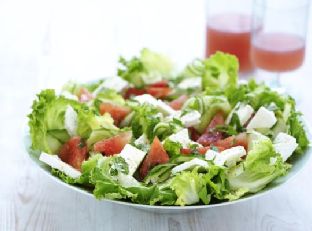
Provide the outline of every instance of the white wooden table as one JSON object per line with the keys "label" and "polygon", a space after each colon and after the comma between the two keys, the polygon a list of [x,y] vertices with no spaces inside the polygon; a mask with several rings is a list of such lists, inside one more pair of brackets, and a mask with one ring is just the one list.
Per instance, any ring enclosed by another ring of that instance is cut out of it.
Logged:
{"label": "white wooden table", "polygon": [[[202,55],[203,48],[204,20],[202,2],[189,0],[179,1],[152,0],[146,1],[135,0],[129,1],[118,0],[114,3],[97,0],[91,1],[32,0],[28,1],[16,0],[1,0],[0,5],[0,143],[1,150],[0,175],[0,231],[13,230],[170,230],[259,230],[312,230],[312,187],[311,178],[312,162],[292,181],[268,195],[256,199],[230,206],[174,215],[151,213],[98,201],[79,194],[55,183],[30,162],[24,150],[22,139],[25,119],[35,93],[40,87],[57,86],[69,79],[86,80],[113,73],[119,53],[130,55],[136,52],[143,46],[166,52],[181,64],[193,57]],[[285,83],[300,91],[300,108],[305,113],[308,120],[312,120],[311,100],[312,66],[311,43],[308,38],[307,58],[305,65],[298,71],[285,75]],[[310,29],[309,35],[310,41],[312,31]]]}

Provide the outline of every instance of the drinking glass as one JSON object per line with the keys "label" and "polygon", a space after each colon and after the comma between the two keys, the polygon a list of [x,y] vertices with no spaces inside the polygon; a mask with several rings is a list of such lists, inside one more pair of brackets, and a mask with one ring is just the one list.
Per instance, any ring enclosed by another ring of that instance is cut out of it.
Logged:
{"label": "drinking glass", "polygon": [[251,29],[252,15],[252,0],[206,0],[206,58],[217,51],[223,51],[235,55],[239,60],[241,74],[251,72],[254,68],[250,58]]}
{"label": "drinking glass", "polygon": [[[307,21],[309,9],[309,0],[255,0],[253,7],[253,18],[252,22],[253,28],[259,28],[252,33],[251,57],[253,64],[257,67],[268,72],[273,73],[273,79],[271,79],[271,83],[272,87],[281,88],[280,77],[280,73],[294,70],[300,67],[304,61],[307,25]],[[260,29],[257,25],[261,25]]]}

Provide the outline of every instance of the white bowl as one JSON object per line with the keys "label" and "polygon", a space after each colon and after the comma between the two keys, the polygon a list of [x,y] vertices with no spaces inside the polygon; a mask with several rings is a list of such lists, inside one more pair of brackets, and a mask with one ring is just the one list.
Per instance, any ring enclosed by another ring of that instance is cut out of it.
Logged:
{"label": "white bowl", "polygon": [[[298,172],[304,168],[308,162],[311,156],[312,152],[311,146],[310,145],[304,154],[294,157],[292,157],[290,162],[292,165],[292,167],[285,176],[280,177],[273,181],[269,185],[259,192],[255,194],[250,194],[245,196],[240,199],[234,201],[228,202],[224,202],[216,204],[203,205],[181,206],[161,206],[147,205],[137,204],[129,202],[106,199],[101,200],[121,205],[135,208],[152,212],[163,213],[178,213],[201,209],[205,209],[239,203],[248,200],[258,197],[270,192],[284,184],[294,177]],[[44,171],[48,176],[58,183],[87,196],[96,199],[91,192],[81,187],[67,184],[61,180],[57,177],[51,174],[49,166],[41,162],[38,158],[41,153],[31,150],[30,146],[31,142],[28,131],[25,132],[24,141],[25,146],[30,157],[34,164]],[[307,123],[304,123],[309,139],[311,139],[311,131],[307,125]]]}

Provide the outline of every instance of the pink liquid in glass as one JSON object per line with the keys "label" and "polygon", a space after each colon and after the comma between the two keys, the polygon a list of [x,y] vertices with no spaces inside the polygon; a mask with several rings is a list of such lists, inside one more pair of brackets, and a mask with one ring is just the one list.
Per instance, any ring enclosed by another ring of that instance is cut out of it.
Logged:
{"label": "pink liquid in glass", "polygon": [[239,59],[240,69],[241,72],[248,72],[253,69],[253,65],[250,58],[251,34],[251,16],[242,14],[218,14],[208,19],[207,25],[206,36],[206,58],[217,51],[221,51],[235,55]]}
{"label": "pink liquid in glass", "polygon": [[269,71],[275,72],[279,72],[290,71],[296,69],[302,65],[304,59],[305,49],[305,44],[303,39],[297,35],[284,33],[262,33],[264,34],[257,35],[252,44],[251,53],[252,59],[255,65],[260,68]]}

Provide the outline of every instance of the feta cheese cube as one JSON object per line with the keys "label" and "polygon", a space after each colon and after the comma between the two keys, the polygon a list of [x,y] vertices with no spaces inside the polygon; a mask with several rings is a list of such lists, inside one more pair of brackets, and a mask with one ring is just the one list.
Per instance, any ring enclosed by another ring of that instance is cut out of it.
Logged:
{"label": "feta cheese cube", "polygon": [[150,144],[149,146],[149,141],[145,134],[141,135],[138,139],[137,138],[134,142],[135,145],[139,147],[140,147],[140,149],[147,152],[149,148]]}
{"label": "feta cheese cube", "polygon": [[239,107],[236,113],[237,113],[238,117],[240,121],[241,126],[242,125],[246,124],[246,122],[250,119],[254,112],[254,109],[249,105],[243,105]]}
{"label": "feta cheese cube", "polygon": [[296,143],[296,139],[292,136],[286,133],[282,132],[281,132],[279,133],[278,133],[274,140],[274,143]]}
{"label": "feta cheese cube", "polygon": [[157,105],[157,99],[152,96],[153,95],[147,94],[144,94],[136,96],[135,95],[134,100],[136,100],[138,102],[140,103],[138,104],[149,104],[156,107]]}
{"label": "feta cheese cube", "polygon": [[230,123],[234,113],[237,114],[238,117],[242,126],[246,124],[246,123],[251,117],[254,112],[254,109],[249,105],[248,104],[246,105],[239,102],[236,105],[233,109],[228,116],[226,120],[226,124],[228,124]]}
{"label": "feta cheese cube", "polygon": [[137,145],[144,145],[149,144],[149,140],[147,138],[145,134],[142,135],[137,139],[134,141],[134,144]]}
{"label": "feta cheese cube", "polygon": [[141,104],[149,104],[155,107],[159,110],[164,114],[169,115],[175,115],[176,113],[177,112],[168,105],[162,101],[160,100],[158,100],[152,96],[148,94],[142,94],[144,95],[140,95],[133,98]]}
{"label": "feta cheese cube", "polygon": [[169,115],[164,118],[164,122],[169,122],[173,120],[174,119],[180,120],[182,124],[181,117],[182,111],[180,110],[175,110],[175,112]]}
{"label": "feta cheese cube", "polygon": [[81,172],[77,170],[68,164],[64,162],[56,155],[49,154],[45,153],[41,153],[39,160],[45,163],[51,167],[60,171],[64,173],[70,177],[76,179],[80,177],[81,173]]}
{"label": "feta cheese cube", "polygon": [[163,114],[170,115],[174,115],[176,114],[176,110],[172,109],[171,107],[161,100],[157,100],[157,106],[156,106]]}
{"label": "feta cheese cube", "polygon": [[121,173],[119,173],[117,177],[118,182],[124,187],[133,187],[140,186],[140,184],[132,175],[128,175]]}
{"label": "feta cheese cube", "polygon": [[274,112],[268,110],[264,107],[260,107],[260,108],[256,113],[247,126],[247,129],[267,128],[271,128],[276,122],[277,120],[275,116]]}
{"label": "feta cheese cube", "polygon": [[215,160],[214,158],[213,163],[217,166],[224,166],[226,159],[223,155],[222,157],[219,153],[219,155],[216,155]]}
{"label": "feta cheese cube", "polygon": [[220,166],[226,165],[227,167],[231,167],[235,165],[235,164],[242,159],[240,158],[246,155],[246,151],[243,146],[237,146],[229,149],[227,149],[223,151],[215,157],[214,162],[215,165]]}
{"label": "feta cheese cube", "polygon": [[117,91],[115,92],[120,92],[128,86],[128,82],[118,76],[115,76],[110,78],[104,79],[103,83],[98,86],[93,92],[93,96],[94,94],[95,96],[99,93],[104,89],[111,89]]}
{"label": "feta cheese cube", "polygon": [[183,171],[196,166],[208,167],[208,163],[205,161],[198,158],[195,158],[191,160],[183,163],[177,166],[172,169],[172,173],[175,174],[179,172]]}
{"label": "feta cheese cube", "polygon": [[283,161],[286,161],[292,154],[296,149],[298,146],[298,145],[295,138],[292,136],[282,132],[280,132],[276,137],[273,142],[273,144],[274,148],[277,153],[281,154]]}
{"label": "feta cheese cube", "polygon": [[202,85],[202,78],[200,77],[192,77],[194,78],[189,78],[185,79],[181,82],[179,83],[177,87],[180,89],[184,90],[191,89],[201,89]]}
{"label": "feta cheese cube", "polygon": [[219,153],[211,149],[209,149],[205,154],[205,159],[208,160],[213,160],[218,154],[219,156]]}
{"label": "feta cheese cube", "polygon": [[75,110],[69,105],[68,105],[66,109],[65,114],[64,125],[68,133],[71,137],[76,135],[77,134],[78,120],[78,116]]}
{"label": "feta cheese cube", "polygon": [[146,154],[147,153],[140,150],[129,144],[126,144],[125,146],[119,155],[124,158],[128,165],[129,170],[129,174],[127,175],[133,175],[134,173],[137,169],[144,158]]}
{"label": "feta cheese cube", "polygon": [[174,142],[176,142],[181,144],[183,148],[188,148],[190,144],[194,143],[189,137],[188,129],[185,128],[176,133],[169,136],[168,139]]}
{"label": "feta cheese cube", "polygon": [[180,118],[180,119],[182,123],[185,127],[191,127],[199,124],[200,122],[201,115],[198,111],[194,110],[195,111],[192,111],[186,114],[181,117]]}

